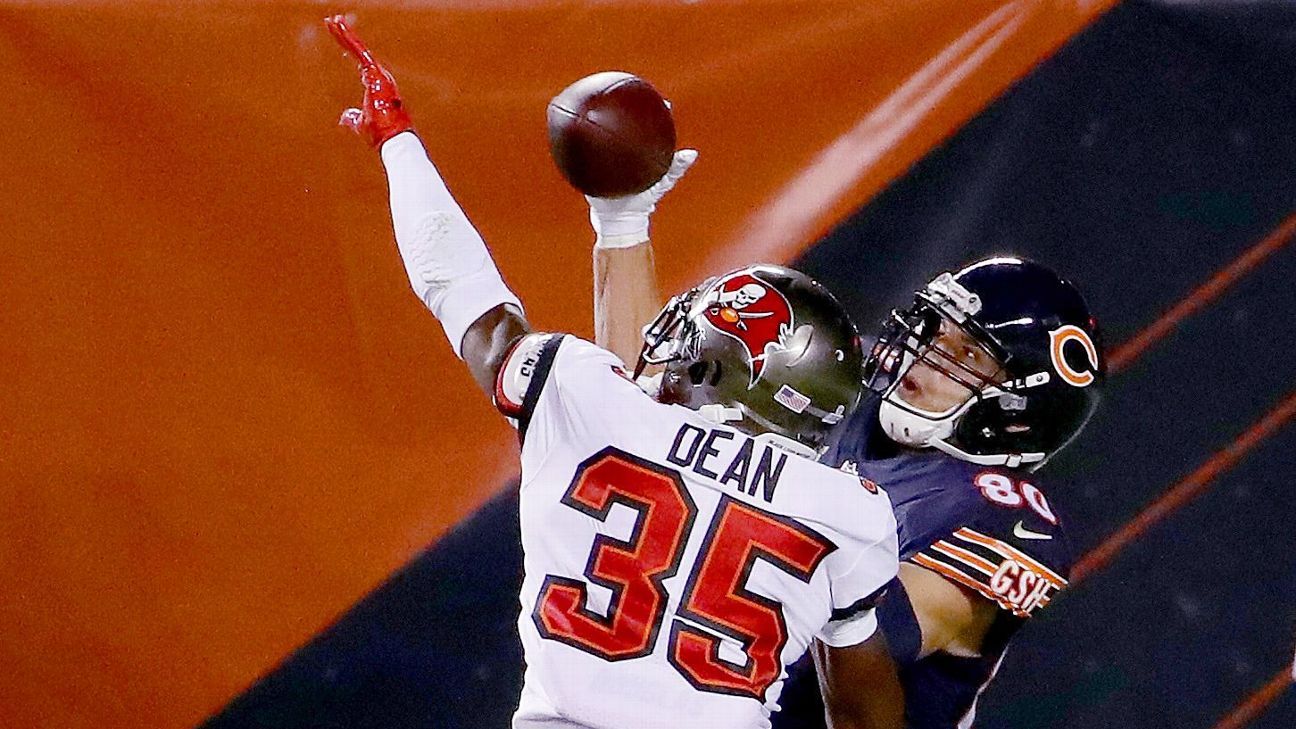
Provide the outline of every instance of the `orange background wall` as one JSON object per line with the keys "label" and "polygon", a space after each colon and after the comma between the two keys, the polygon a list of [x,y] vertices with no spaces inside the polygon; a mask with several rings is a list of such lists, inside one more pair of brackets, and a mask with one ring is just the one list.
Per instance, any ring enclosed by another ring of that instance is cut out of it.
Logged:
{"label": "orange background wall", "polygon": [[[475,391],[433,320],[410,293],[390,232],[382,171],[376,156],[333,124],[340,109],[360,98],[354,75],[318,22],[327,13],[353,9],[328,3],[49,2],[0,7],[0,74],[6,90],[0,150],[0,578],[0,726],[190,726],[220,706],[467,513],[515,470],[513,436]],[[569,81],[596,70],[621,67],[648,77],[673,99],[681,142],[701,149],[701,160],[658,214],[654,230],[666,288],[751,257],[782,259],[863,201],[1109,4],[986,0],[885,2],[479,2],[371,3],[358,9],[357,28],[399,79],[427,146],[538,326],[590,334],[590,239],[583,200],[563,184],[546,156],[544,103]]]}

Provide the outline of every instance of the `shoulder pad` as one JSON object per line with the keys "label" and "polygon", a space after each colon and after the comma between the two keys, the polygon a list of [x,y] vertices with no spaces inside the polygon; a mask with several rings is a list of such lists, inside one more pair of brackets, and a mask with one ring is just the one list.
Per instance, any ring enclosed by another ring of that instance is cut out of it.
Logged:
{"label": "shoulder pad", "polygon": [[[1072,559],[1069,543],[1054,511],[1030,474],[1005,470],[969,468],[961,479],[962,493],[941,508],[945,523],[931,528],[910,560],[982,595],[1019,617],[1026,617],[1049,602],[1054,594],[1066,586]],[[920,518],[921,505],[911,513],[911,518]],[[965,479],[971,476],[970,490]]]}
{"label": "shoulder pad", "polygon": [[542,353],[546,346],[556,335],[544,333],[531,333],[516,341],[506,356],[497,376],[494,397],[496,408],[507,417],[516,419],[522,415],[526,395],[537,373]]}

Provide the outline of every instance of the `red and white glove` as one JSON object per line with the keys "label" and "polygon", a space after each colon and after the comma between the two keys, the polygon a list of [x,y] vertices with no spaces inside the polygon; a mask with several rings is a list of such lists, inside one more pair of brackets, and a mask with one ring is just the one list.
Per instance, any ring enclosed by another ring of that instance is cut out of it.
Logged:
{"label": "red and white glove", "polygon": [[376,61],[362,40],[350,29],[342,15],[335,15],[323,20],[329,32],[342,47],[357,60],[362,84],[364,88],[362,108],[348,108],[342,113],[339,124],[350,129],[362,137],[375,149],[379,149],[385,141],[403,132],[412,130],[412,124],[391,73]]}
{"label": "red and white glove", "polygon": [[652,186],[643,192],[633,195],[611,198],[586,197],[590,207],[590,222],[596,234],[595,248],[625,248],[649,241],[649,220],[657,204],[665,194],[671,190],[698,158],[698,151],[690,149],[675,151],[672,163],[665,175]]}

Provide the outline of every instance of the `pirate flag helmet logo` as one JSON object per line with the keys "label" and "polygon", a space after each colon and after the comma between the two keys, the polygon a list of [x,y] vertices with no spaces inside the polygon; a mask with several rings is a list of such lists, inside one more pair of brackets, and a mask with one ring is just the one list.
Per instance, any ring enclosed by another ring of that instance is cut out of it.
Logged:
{"label": "pirate flag helmet logo", "polygon": [[636,373],[651,365],[662,366],[657,401],[693,409],[750,433],[774,433],[815,450],[823,446],[832,426],[850,415],[860,399],[862,350],[859,335],[840,303],[821,285],[801,272],[778,265],[757,263],[715,278],[672,298],[646,329]]}
{"label": "pirate flag helmet logo", "polygon": [[747,269],[727,275],[716,282],[706,294],[701,302],[703,319],[716,330],[740,342],[744,347],[750,368],[749,390],[760,380],[768,355],[787,348],[787,342],[795,330],[792,306],[781,291],[758,278]]}

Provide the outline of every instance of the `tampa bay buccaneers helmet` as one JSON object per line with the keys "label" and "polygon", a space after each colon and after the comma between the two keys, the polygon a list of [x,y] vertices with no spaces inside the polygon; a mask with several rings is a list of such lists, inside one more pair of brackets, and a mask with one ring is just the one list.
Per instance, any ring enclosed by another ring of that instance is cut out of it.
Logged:
{"label": "tampa bay buccaneers helmet", "polygon": [[[942,273],[917,293],[910,308],[893,311],[864,366],[866,386],[881,395],[880,424],[889,437],[907,446],[936,448],[958,458],[978,464],[1035,468],[1072,441],[1093,414],[1107,370],[1098,326],[1079,290],[1045,266],[1016,258],[992,258],[974,263],[954,273]],[[926,411],[906,402],[903,384],[908,371],[921,363],[967,389],[968,399],[942,412]],[[932,344],[939,332],[952,325],[991,355],[998,368],[993,374],[971,367],[957,355]]]}
{"label": "tampa bay buccaneers helmet", "polygon": [[645,331],[645,340],[635,377],[648,365],[664,365],[658,400],[699,410],[716,422],[728,422],[749,433],[773,432],[817,451],[822,448],[830,428],[853,412],[863,391],[860,376],[863,357],[858,332],[837,300],[821,285],[796,270],[774,265],[754,265],[722,275],[670,300]]}

